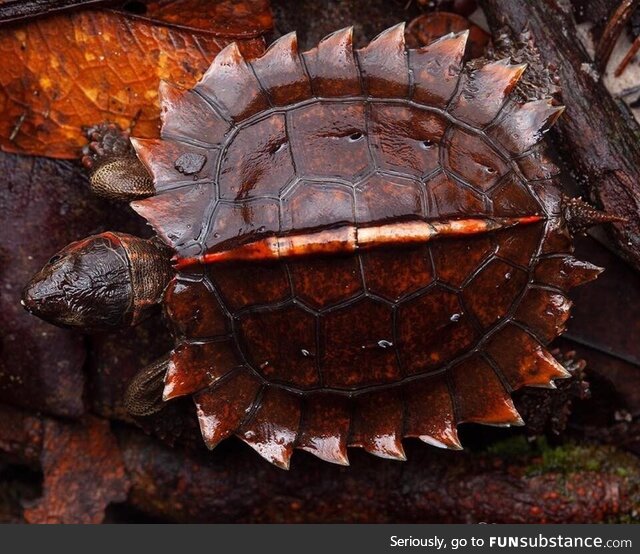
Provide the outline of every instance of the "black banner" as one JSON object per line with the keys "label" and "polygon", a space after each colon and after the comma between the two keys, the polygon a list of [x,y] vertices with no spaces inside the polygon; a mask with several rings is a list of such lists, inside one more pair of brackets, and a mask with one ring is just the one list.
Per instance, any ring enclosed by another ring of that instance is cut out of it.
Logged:
{"label": "black banner", "polygon": [[640,525],[505,525],[480,524],[476,525],[143,525],[89,526],[2,526],[3,551],[24,553],[56,551],[67,553],[81,552],[118,554],[136,550],[155,554],[163,552],[179,553],[196,551],[205,553],[250,552],[310,554],[316,552],[326,554],[347,552],[371,554],[375,553],[470,552],[581,552],[610,551],[637,552],[640,545]]}

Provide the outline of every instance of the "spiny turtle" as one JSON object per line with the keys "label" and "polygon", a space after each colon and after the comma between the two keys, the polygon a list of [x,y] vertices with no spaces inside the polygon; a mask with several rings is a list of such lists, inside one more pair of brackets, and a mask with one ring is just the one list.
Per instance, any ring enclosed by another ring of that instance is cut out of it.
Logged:
{"label": "spiny turtle", "polygon": [[119,148],[116,140],[105,151],[91,178],[95,191],[127,201],[158,233],[153,241],[118,233],[105,233],[68,245],[26,286],[23,301],[28,310],[54,323],[95,329],[136,323],[159,303],[177,341],[171,353],[135,378],[126,397],[132,413],[148,414],[175,397],[192,395],[205,443],[210,449],[234,433],[273,464],[286,468],[296,447],[328,461],[347,465],[347,446],[358,447],[385,458],[404,459],[402,439],[410,436],[439,447],[461,449],[456,426],[464,421],[503,426],[523,424],[511,400],[511,391],[524,386],[548,387],[569,374],[544,347],[563,330],[570,311],[567,289],[595,278],[601,269],[572,257],[571,229],[608,218],[579,200],[564,198],[556,181],[557,171],[539,142],[563,109],[548,99],[525,102],[511,94],[526,67],[503,60],[462,66],[467,33],[449,34],[420,49],[406,49],[403,24],[386,30],[363,49],[353,50],[351,29],[336,31],[309,51],[299,54],[295,33],[282,36],[258,60],[246,61],[234,43],[223,49],[192,91],[161,85],[163,120],[161,140],[132,139],[138,158],[109,156]]}

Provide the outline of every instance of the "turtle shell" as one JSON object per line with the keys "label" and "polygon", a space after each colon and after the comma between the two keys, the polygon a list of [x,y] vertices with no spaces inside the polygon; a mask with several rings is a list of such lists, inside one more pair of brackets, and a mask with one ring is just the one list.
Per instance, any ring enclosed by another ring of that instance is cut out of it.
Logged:
{"label": "turtle shell", "polygon": [[[351,28],[333,33],[308,52],[298,53],[295,33],[281,37],[258,60],[246,61],[234,43],[221,51],[199,83],[189,92],[162,85],[163,126],[160,140],[135,140],[136,151],[154,178],[156,195],[131,204],[175,251],[178,270],[165,295],[165,312],[176,339],[165,381],[164,399],[192,394],[206,445],[211,448],[234,433],[272,463],[286,468],[295,447],[328,461],[347,465],[347,446],[361,447],[378,456],[404,460],[402,437],[416,437],[437,447],[460,448],[455,426],[466,421],[505,426],[523,423],[511,400],[511,391],[524,386],[553,387],[553,380],[569,375],[543,346],[563,331],[569,312],[568,288],[595,278],[600,269],[574,259],[555,177],[557,171],[538,142],[563,109],[546,100],[523,102],[508,97],[526,67],[503,60],[462,67],[467,33],[449,34],[421,49],[406,49],[403,24],[384,32],[363,49],[353,51]],[[395,228],[399,221],[443,222],[531,217],[527,224],[409,244],[394,244],[343,254],[335,229]],[[320,254],[220,264],[179,264],[180,260],[206,260],[205,253],[227,252],[274,237],[298,236],[313,233],[326,239]]]}

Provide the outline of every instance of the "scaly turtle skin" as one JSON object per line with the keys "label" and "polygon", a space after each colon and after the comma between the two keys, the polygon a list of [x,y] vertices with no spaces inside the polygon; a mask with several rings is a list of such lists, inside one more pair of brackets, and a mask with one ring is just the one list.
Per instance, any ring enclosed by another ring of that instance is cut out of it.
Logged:
{"label": "scaly turtle skin", "polygon": [[245,61],[234,43],[221,52],[193,91],[162,86],[163,126],[160,140],[132,140],[152,180],[119,159],[102,164],[94,174],[93,188],[112,197],[133,199],[132,207],[152,225],[162,243],[109,232],[69,246],[34,278],[23,295],[27,308],[54,322],[94,328],[137,322],[154,303],[161,303],[176,340],[174,351],[135,378],[127,398],[132,411],[143,415],[158,409],[160,393],[165,401],[191,394],[208,448],[234,433],[272,463],[287,468],[294,448],[306,450],[325,460],[347,465],[347,446],[360,447],[379,456],[404,460],[402,437],[416,437],[435,446],[458,449],[457,424],[469,421],[501,426],[522,424],[509,393],[523,386],[553,387],[553,381],[568,374],[544,347],[563,330],[570,311],[567,289],[595,278],[601,269],[573,258],[569,226],[578,228],[603,217],[581,202],[564,199],[554,178],[557,171],[537,143],[563,110],[548,100],[521,102],[508,98],[526,67],[503,60],[462,68],[467,33],[448,35],[417,51],[405,48],[403,24],[388,30],[354,53],[350,28],[331,34],[310,51],[299,55],[295,33],[280,38],[259,60]]}

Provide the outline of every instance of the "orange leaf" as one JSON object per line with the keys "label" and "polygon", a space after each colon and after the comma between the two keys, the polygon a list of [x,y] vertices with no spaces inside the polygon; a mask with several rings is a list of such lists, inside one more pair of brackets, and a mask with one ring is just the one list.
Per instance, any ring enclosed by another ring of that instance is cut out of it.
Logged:
{"label": "orange leaf", "polygon": [[[194,18],[192,12],[181,24],[159,23],[146,17],[133,17],[111,10],[97,10],[68,13],[1,28],[0,37],[0,148],[6,151],[61,158],[76,158],[86,140],[83,129],[104,121],[113,121],[124,129],[131,128],[136,137],[157,138],[159,130],[159,109],[157,92],[160,79],[190,88],[197,81],[219,51],[234,39],[235,32],[242,37],[237,41],[244,56],[255,57],[264,51],[264,40],[260,38],[241,38],[250,35],[259,36],[271,22],[268,4],[263,0],[246,0],[242,2],[199,2],[200,16]],[[157,17],[178,21],[170,8],[183,3],[179,0],[171,1],[152,2],[159,11]],[[232,19],[237,16],[242,22],[256,24],[242,31]],[[195,7],[195,0],[184,0],[185,4]],[[203,24],[206,29],[194,28]]]}
{"label": "orange leaf", "polygon": [[218,37],[241,38],[253,38],[271,30],[273,23],[268,0],[253,0],[240,2],[231,0],[213,1],[207,0],[155,0],[148,0],[146,4],[146,13],[141,17],[149,17],[155,20],[160,20],[168,23],[215,33]]}

